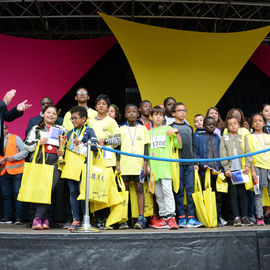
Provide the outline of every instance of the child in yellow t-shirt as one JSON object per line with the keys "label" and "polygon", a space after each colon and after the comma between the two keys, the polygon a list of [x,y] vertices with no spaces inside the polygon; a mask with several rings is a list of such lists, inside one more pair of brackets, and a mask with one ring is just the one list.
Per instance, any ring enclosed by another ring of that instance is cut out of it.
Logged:
{"label": "child in yellow t-shirt", "polygon": [[[112,118],[106,115],[110,106],[110,98],[106,95],[99,95],[95,102],[95,107],[99,114],[91,121],[91,126],[95,132],[101,146],[112,147],[116,147],[121,145],[120,137],[120,131],[117,122]],[[114,153],[108,151],[104,151],[104,155],[105,163],[106,167],[112,167],[116,166],[116,157]]]}
{"label": "child in yellow t-shirt", "polygon": [[[120,135],[120,131],[117,122],[111,117],[107,116],[108,110],[110,106],[110,98],[106,95],[99,95],[95,102],[95,108],[98,113],[96,117],[92,120],[90,124],[94,131],[96,135],[101,146],[111,147],[115,147],[120,146],[121,142]],[[95,212],[96,224],[97,228],[104,229],[105,227],[106,220],[109,214],[109,208],[105,208]],[[116,158],[115,153],[108,151],[103,151],[104,155],[105,166],[111,169],[116,166]]]}
{"label": "child in yellow t-shirt", "polygon": [[[142,155],[148,155],[148,144],[150,141],[148,133],[146,127],[136,122],[139,114],[137,105],[129,104],[125,108],[125,116],[127,119],[127,123],[120,127],[121,145],[121,151]],[[140,158],[136,158],[122,155],[117,158],[117,165],[116,169],[119,173],[121,172],[123,179],[125,183],[126,189],[128,189],[130,181],[134,181],[137,195],[139,212],[139,217],[134,227],[134,228],[139,229],[145,228],[146,219],[144,217],[144,199],[143,180],[146,174],[146,164],[147,162]]]}
{"label": "child in yellow t-shirt", "polygon": [[[254,155],[253,157],[252,176],[254,184],[257,184],[259,179],[260,193],[255,195],[255,210],[257,218],[257,225],[261,226],[265,224],[263,216],[263,207],[262,203],[263,189],[266,186],[270,194],[270,186],[268,178],[269,173],[270,169],[270,152],[265,152],[265,153]],[[265,133],[264,132],[264,128],[266,124],[265,118],[262,114],[258,113],[252,116],[252,127],[254,130],[253,134],[247,136],[251,152],[254,152],[265,149],[270,148],[270,135]]]}

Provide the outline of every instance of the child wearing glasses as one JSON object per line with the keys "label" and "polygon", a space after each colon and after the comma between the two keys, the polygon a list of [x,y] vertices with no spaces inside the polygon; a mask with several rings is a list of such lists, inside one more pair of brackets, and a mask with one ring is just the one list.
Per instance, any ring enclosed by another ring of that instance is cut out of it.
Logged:
{"label": "child wearing glasses", "polygon": [[[177,214],[179,218],[178,224],[179,228],[192,227],[198,228],[204,225],[195,218],[195,209],[192,194],[194,191],[194,169],[198,170],[198,165],[192,161],[187,163],[180,163],[180,186],[179,191],[175,194],[176,208]],[[194,135],[192,127],[186,124],[185,121],[186,114],[187,112],[186,107],[183,103],[179,102],[174,104],[172,108],[172,114],[175,118],[175,122],[170,125],[173,128],[178,130],[180,135],[182,139],[182,147],[179,151],[179,159],[194,159],[196,156],[196,151],[194,139]],[[186,189],[187,203],[187,218],[185,212],[183,201],[184,197],[184,189]]]}
{"label": "child wearing glasses", "polygon": [[[98,143],[97,138],[93,129],[86,124],[87,120],[87,111],[84,107],[78,106],[74,106],[76,107],[71,108],[70,112],[71,116],[71,121],[73,125],[73,129],[68,132],[67,139],[67,150],[65,151],[70,151],[74,152],[76,148],[80,145],[83,147],[87,147],[85,145],[90,139],[91,143]],[[80,181],[72,179],[67,179],[69,189],[70,193],[70,204],[72,212],[73,217],[73,221],[71,225],[68,229],[70,231],[78,229],[81,225],[80,212],[80,203],[83,210],[84,210],[84,201],[78,201],[77,198],[80,193]],[[66,154],[65,161],[65,166],[81,166],[81,172],[83,168],[83,163],[79,164],[75,164],[74,156],[70,155],[68,160]],[[98,148],[94,145],[91,145],[91,150],[96,152]],[[74,155],[81,155],[79,152]]]}

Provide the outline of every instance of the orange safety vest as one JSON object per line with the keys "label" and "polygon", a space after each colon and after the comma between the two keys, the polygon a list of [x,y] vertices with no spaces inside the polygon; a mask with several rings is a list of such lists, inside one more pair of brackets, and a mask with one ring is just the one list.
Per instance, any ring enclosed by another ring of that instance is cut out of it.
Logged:
{"label": "orange safety vest", "polygon": [[[1,166],[0,171],[0,175],[4,175],[7,172],[12,175],[23,173],[25,159],[22,159],[22,160],[10,162],[11,161],[6,161],[4,165]],[[10,135],[7,141],[6,146],[5,153],[5,157],[8,156],[12,156],[17,154],[16,136],[17,135],[13,134],[11,135]],[[1,158],[3,157],[1,156],[0,156]]]}

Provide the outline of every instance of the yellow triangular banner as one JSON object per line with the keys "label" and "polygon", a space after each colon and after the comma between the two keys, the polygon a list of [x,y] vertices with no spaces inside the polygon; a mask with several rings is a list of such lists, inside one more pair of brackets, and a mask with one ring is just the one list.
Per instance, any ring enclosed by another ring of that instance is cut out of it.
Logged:
{"label": "yellow triangular banner", "polygon": [[198,113],[205,114],[206,110],[211,106],[215,106],[253,53],[270,31],[270,26],[265,27],[254,30],[231,33],[209,33],[175,30],[151,26],[124,20],[103,14],[100,14],[112,31],[119,42],[129,62],[134,74],[139,87],[142,99],[149,99],[155,105],[162,103],[164,98],[172,95],[177,101],[185,103],[188,111],[187,118],[192,125],[194,115]]}

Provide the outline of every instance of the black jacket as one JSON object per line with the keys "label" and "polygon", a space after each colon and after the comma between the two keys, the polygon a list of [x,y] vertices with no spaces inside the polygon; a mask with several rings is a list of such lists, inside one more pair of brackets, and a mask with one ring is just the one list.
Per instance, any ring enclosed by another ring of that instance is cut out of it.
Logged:
{"label": "black jacket", "polygon": [[4,156],[4,138],[3,127],[4,121],[11,122],[17,118],[22,116],[23,114],[24,113],[19,111],[18,112],[17,107],[15,107],[9,111],[8,112],[6,104],[5,102],[1,100],[0,103],[0,155],[3,156]]}

